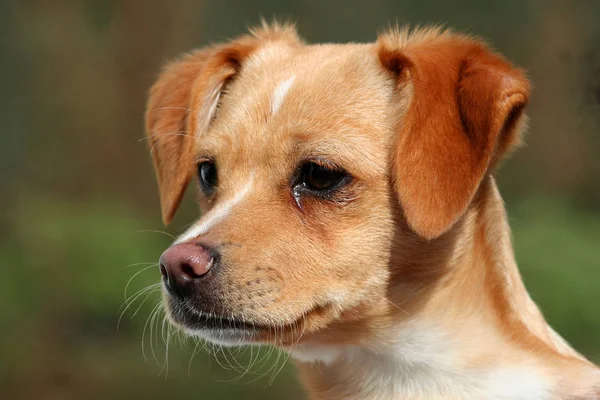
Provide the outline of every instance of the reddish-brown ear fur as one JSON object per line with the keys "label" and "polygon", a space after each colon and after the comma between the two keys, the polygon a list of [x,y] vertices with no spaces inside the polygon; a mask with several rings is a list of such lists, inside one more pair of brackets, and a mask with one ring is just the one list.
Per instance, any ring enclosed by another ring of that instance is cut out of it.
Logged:
{"label": "reddish-brown ear fur", "polygon": [[417,233],[426,238],[435,238],[448,230],[465,212],[485,175],[500,157],[519,140],[518,123],[528,99],[529,84],[521,71],[515,68],[480,42],[468,37],[428,29],[410,35],[405,32],[392,32],[379,38],[379,57],[385,67],[397,74],[398,87],[400,91],[411,93],[408,109],[397,121],[397,141],[393,162],[393,174],[396,191],[408,222]]}
{"label": "reddish-brown ear fur", "polygon": [[207,129],[213,117],[223,87],[241,68],[241,63],[265,41],[274,40],[285,40],[291,43],[300,42],[292,26],[275,24],[268,26],[264,22],[261,28],[251,30],[252,34],[243,36],[231,42],[210,47],[193,52],[174,62],[168,64],[151,89],[146,112],[146,131],[159,186],[163,222],[167,224],[172,220],[194,171],[194,147],[196,136]]}
{"label": "reddish-brown ear fur", "polygon": [[194,52],[167,66],[158,80],[151,89],[146,114],[146,132],[158,181],[163,222],[167,225],[171,220],[180,202],[191,176],[191,163],[194,139],[193,130],[187,124],[187,117],[191,106],[190,101],[193,84],[205,64],[211,51],[200,51]]}

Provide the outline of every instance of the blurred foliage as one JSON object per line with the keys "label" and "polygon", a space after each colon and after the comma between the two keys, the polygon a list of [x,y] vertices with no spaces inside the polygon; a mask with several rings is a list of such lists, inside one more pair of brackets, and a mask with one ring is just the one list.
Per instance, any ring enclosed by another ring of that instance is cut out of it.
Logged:
{"label": "blurred foliage", "polygon": [[[2,209],[0,216],[0,312],[0,399],[160,399],[170,396],[180,399],[213,398],[302,399],[302,393],[289,364],[280,371],[286,356],[266,349],[246,348],[236,355],[222,349],[212,358],[192,342],[180,345],[177,337],[170,338],[167,369],[163,338],[171,337],[160,313],[153,314],[160,295],[153,291],[137,292],[159,281],[154,263],[163,249],[196,215],[190,198],[168,233],[161,232],[155,183],[143,136],[144,97],[162,63],[184,51],[239,34],[260,18],[275,16],[297,20],[300,34],[310,41],[368,41],[389,24],[443,23],[458,30],[483,36],[510,59],[527,69],[535,86],[529,110],[531,120],[527,146],[512,157],[499,174],[500,189],[507,201],[518,263],[530,292],[556,330],[593,360],[600,361],[600,139],[600,24],[600,1],[457,1],[314,1],[177,1],[107,0],[7,1],[0,2],[0,72],[0,117],[3,123],[0,165]],[[116,328],[127,296],[134,300]]]}
{"label": "blurred foliage", "polygon": [[532,297],[540,307],[550,324],[576,348],[596,361],[600,361],[600,279],[600,214],[580,211],[563,199],[540,197],[532,197],[509,208],[511,212],[510,222],[513,232],[516,257],[526,285]]}

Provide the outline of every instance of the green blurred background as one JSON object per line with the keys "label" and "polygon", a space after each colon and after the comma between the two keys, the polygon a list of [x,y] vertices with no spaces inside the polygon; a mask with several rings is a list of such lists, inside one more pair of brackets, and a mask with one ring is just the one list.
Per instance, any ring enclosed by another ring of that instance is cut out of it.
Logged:
{"label": "green blurred background", "polygon": [[[552,325],[591,360],[600,360],[600,1],[403,1],[399,0],[337,1],[198,1],[91,0],[69,1],[5,1],[0,2],[0,118],[3,124],[0,162],[2,211],[0,217],[0,399],[204,399],[295,399],[303,397],[290,364],[280,369],[286,357],[263,349],[256,368],[244,374],[247,366],[257,361],[257,350],[219,351],[215,359],[202,351],[192,358],[196,343],[179,344],[176,336],[170,340],[167,368],[163,337],[170,337],[160,315],[146,323],[158,301],[159,292],[141,291],[116,328],[123,306],[126,283],[138,272],[127,290],[128,297],[160,279],[154,263],[171,240],[160,223],[158,198],[152,168],[143,137],[143,116],[146,93],[162,63],[184,51],[237,35],[264,16],[296,19],[300,33],[309,41],[371,41],[388,23],[412,24],[443,23],[456,29],[483,36],[510,59],[529,71],[534,87],[529,113],[531,120],[527,144],[503,166],[498,185],[507,202],[517,256],[527,286]],[[167,232],[179,234],[197,214],[188,192],[185,207]]]}

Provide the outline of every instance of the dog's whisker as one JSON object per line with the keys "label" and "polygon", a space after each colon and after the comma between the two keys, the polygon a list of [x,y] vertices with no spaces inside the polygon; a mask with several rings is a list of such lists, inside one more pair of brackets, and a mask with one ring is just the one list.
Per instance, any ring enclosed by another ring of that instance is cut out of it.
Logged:
{"label": "dog's whisker", "polygon": [[160,289],[159,287],[156,287],[147,294],[146,295],[140,304],[130,318],[133,319],[138,313],[141,309],[144,304],[151,295],[161,290]]}
{"label": "dog's whisker", "polygon": [[[307,323],[307,319],[308,317],[306,313],[302,315],[302,330],[299,335],[296,341],[292,340],[292,344],[290,346],[290,351],[287,351],[282,364],[278,371],[274,374],[274,375],[272,380],[273,382],[276,377],[283,369],[289,360],[290,356],[291,356],[291,352],[298,343],[299,343],[303,336],[305,332]],[[301,323],[299,319],[294,325]]]}
{"label": "dog's whisker", "polygon": [[[160,323],[159,321],[160,329],[160,337],[165,347],[165,353],[158,376],[162,375],[162,374],[165,370],[165,364],[168,357],[168,341],[166,337],[165,336],[165,325],[167,321],[166,315],[163,315],[162,321]],[[158,324],[157,326],[156,333],[157,337],[157,341],[158,343],[159,328]]]}
{"label": "dog's whisker", "polygon": [[[240,355],[240,350],[243,348],[239,346],[235,346],[237,347],[234,349],[230,348],[232,347],[227,347],[227,350],[231,358],[230,365],[237,373],[243,373],[244,368],[238,360],[238,358]],[[235,365],[232,364],[235,363]]]}
{"label": "dog's whisker", "polygon": [[129,286],[134,279],[142,273],[147,270],[155,267],[159,265],[156,263],[154,263],[143,268],[134,274],[127,282],[125,286],[124,293],[124,297],[126,301],[127,299],[127,293]]}
{"label": "dog's whisker", "polygon": [[119,319],[123,318],[122,317],[128,309],[135,301],[138,298],[148,291],[152,290],[154,285],[150,285],[140,289],[130,296],[124,300],[123,304],[120,308],[121,310],[120,317]]}
{"label": "dog's whisker", "polygon": [[254,346],[247,346],[249,350],[250,354],[250,355],[246,369],[244,373],[240,376],[240,380],[244,377],[249,374],[252,374],[252,370],[254,363],[253,365],[254,359]]}
{"label": "dog's whisker", "polygon": [[166,339],[163,332],[160,334],[163,336],[163,340],[165,345],[165,353],[162,367],[159,375],[164,372],[165,376],[164,378],[166,382],[168,377],[169,359],[169,352],[170,342],[172,337],[174,333],[171,331],[172,325],[168,323],[167,316],[166,318],[166,314],[163,319],[162,326],[161,330],[164,331],[166,323]]}
{"label": "dog's whisker", "polygon": [[195,345],[190,357],[190,359],[188,363],[188,369],[187,374],[188,372],[188,376],[191,380],[191,369],[194,358],[200,353],[201,349],[200,344],[200,340],[195,340]]}
{"label": "dog's whisker", "polygon": [[155,329],[155,326],[158,322],[158,314],[163,310],[162,305],[162,303],[159,303],[159,305],[153,314],[150,323],[150,328],[149,337],[151,353],[157,365],[160,365],[159,361],[154,348],[155,342],[154,337],[157,333],[157,326]]}
{"label": "dog's whisker", "polygon": [[167,232],[159,230],[139,230],[135,232],[138,233],[156,233],[165,235],[169,237],[174,240],[176,240],[176,237],[173,235]]}
{"label": "dog's whisker", "polygon": [[157,139],[155,143],[152,146],[150,150],[150,155],[153,155],[154,151],[154,150],[159,143],[164,139],[168,137],[175,136],[187,137],[191,136],[191,135],[174,132],[172,133],[166,134]]}
{"label": "dog's whisker", "polygon": [[[238,352],[235,356],[236,356],[236,362],[239,368],[240,375],[229,382],[238,382],[242,380],[245,376],[251,374],[255,374],[252,370],[254,358],[254,346],[237,346]],[[237,361],[237,357],[243,356],[247,351],[250,351],[250,357],[247,366],[240,365],[242,364]],[[240,339],[240,345],[242,345],[243,339]]]}
{"label": "dog's whisker", "polygon": [[141,262],[130,264],[122,268],[129,268],[141,266],[154,265],[158,265],[155,261],[153,262]]}
{"label": "dog's whisker", "polygon": [[188,336],[184,334],[181,330],[174,328],[175,330],[175,334],[177,339],[177,343],[179,347],[179,348],[183,349],[187,348],[188,344]]}
{"label": "dog's whisker", "polygon": [[380,297],[382,299],[386,301],[393,306],[399,310],[403,312],[407,315],[409,315],[409,313],[405,310],[390,300],[386,297],[379,294],[380,293],[372,292],[372,294],[373,294]]}
{"label": "dog's whisker", "polygon": [[[140,297],[146,293],[150,294],[159,287],[160,283],[158,284],[153,284],[139,290],[127,299],[125,300],[123,305],[123,309],[119,316],[117,323],[117,331],[120,327],[120,323],[123,317],[127,311],[136,300]],[[133,318],[137,313],[137,309],[136,311],[131,318]],[[138,307],[138,311],[141,306]],[[146,297],[144,301],[148,298]],[[143,306],[143,301],[142,304]]]}
{"label": "dog's whisker", "polygon": [[175,134],[179,133],[188,135],[193,133],[193,131],[189,130],[175,130],[177,131],[163,132],[156,132],[150,135],[147,135],[139,139],[138,138],[138,142],[146,141],[152,139],[153,137],[165,135]]}
{"label": "dog's whisker", "polygon": [[[226,365],[227,361],[226,356],[224,352],[223,346],[213,344],[213,352],[214,352],[213,356],[218,365],[223,369],[229,371],[231,370],[230,366]],[[221,382],[226,382],[226,380],[221,380]]]}
{"label": "dog's whisker", "polygon": [[162,301],[159,300],[158,302],[150,312],[146,320],[142,333],[142,342],[141,340],[142,348],[142,352],[144,360],[147,361],[144,342],[145,342],[146,330],[151,319],[155,312],[158,312],[158,310],[162,305]]}
{"label": "dog's whisker", "polygon": [[[290,353],[285,354],[284,355],[282,350],[278,350],[278,356],[275,365],[276,366],[278,365],[280,357],[282,357],[282,362],[280,367],[275,369],[270,381],[269,382],[269,386],[272,385],[275,380],[277,376],[285,366],[288,360]],[[283,334],[280,339],[280,348],[283,348]],[[282,356],[283,353],[283,358]]]}
{"label": "dog's whisker", "polygon": [[160,283],[154,283],[156,284],[151,284],[147,286],[140,289],[130,296],[125,299],[122,306],[123,310],[122,314],[142,295],[148,291],[156,288],[160,286]]}
{"label": "dog's whisker", "polygon": [[[239,356],[239,348],[240,347],[236,346],[236,351],[238,351],[238,352],[234,354],[232,347],[228,346],[222,346],[223,353],[225,357],[227,363],[231,371],[238,373],[242,372],[240,368],[243,368],[237,359],[238,354]],[[224,353],[227,351],[228,355]]]}
{"label": "dog's whisker", "polygon": [[245,377],[245,376],[254,374],[253,370],[254,352],[254,346],[245,346],[246,351],[244,351],[243,355],[247,352],[251,353],[250,354],[247,365],[245,367],[242,374],[241,374],[237,380],[239,381]]}

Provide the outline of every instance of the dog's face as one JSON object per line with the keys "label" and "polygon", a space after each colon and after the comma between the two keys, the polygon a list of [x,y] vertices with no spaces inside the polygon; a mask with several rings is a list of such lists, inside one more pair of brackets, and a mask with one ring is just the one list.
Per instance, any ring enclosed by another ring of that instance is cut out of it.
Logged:
{"label": "dog's face", "polygon": [[196,180],[201,216],[160,258],[165,288],[165,301],[173,322],[217,343],[266,342],[287,346],[296,342],[344,332],[364,333],[373,329],[373,316],[390,317],[389,291],[406,276],[399,264],[416,262],[420,246],[434,246],[466,211],[482,178],[498,156],[516,141],[515,126],[527,97],[527,83],[518,72],[476,42],[454,35],[425,32],[412,38],[390,34],[375,44],[305,46],[290,28],[275,27],[189,55],[168,67],[152,90],[147,115],[147,127],[159,181],[164,220],[169,223],[189,180]]}

